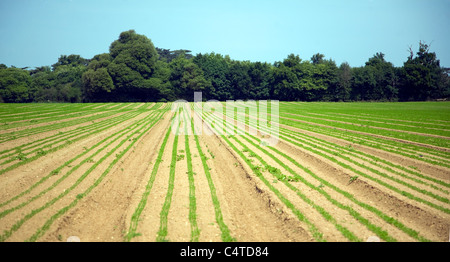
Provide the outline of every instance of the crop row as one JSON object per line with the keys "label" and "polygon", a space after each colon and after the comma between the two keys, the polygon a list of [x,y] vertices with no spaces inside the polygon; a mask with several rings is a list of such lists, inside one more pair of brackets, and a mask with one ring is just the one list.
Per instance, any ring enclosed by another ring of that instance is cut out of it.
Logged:
{"label": "crop row", "polygon": [[418,124],[422,123],[429,124],[435,124],[446,127],[450,127],[450,121],[448,121],[448,115],[449,103],[424,103],[420,102],[408,103],[300,103],[280,102],[281,111],[287,112],[302,113],[338,114],[343,115],[352,116],[355,118],[359,118],[381,120],[394,123],[409,123]]}
{"label": "crop row", "polygon": [[[446,167],[450,167],[450,153],[440,148],[433,148],[433,145],[440,145],[444,148],[449,148],[446,144],[449,140],[446,138],[428,137],[415,134],[400,133],[395,140],[395,131],[379,130],[371,130],[371,127],[366,125],[364,127],[358,126],[354,123],[342,124],[341,129],[337,126],[341,123],[336,123],[327,119],[318,120],[298,121],[302,116],[294,112],[301,112],[308,115],[310,108],[309,103],[306,112],[302,112],[300,104],[294,106],[281,106],[280,116],[289,115],[291,119],[281,118],[280,121],[281,126],[287,126],[341,139],[354,143],[371,147],[389,152],[398,154],[431,164]],[[352,119],[362,118],[366,115],[361,115],[361,111],[357,111],[358,114],[353,115]],[[415,137],[424,144],[410,143],[408,141],[414,142],[417,139],[408,139],[411,137]],[[300,109],[292,110],[299,107]]]}
{"label": "crop row", "polygon": [[[420,193],[431,196],[435,199],[444,203],[448,203],[448,184],[442,181],[426,177],[417,172],[412,171],[408,169],[403,169],[408,173],[438,184],[438,186],[423,181],[411,176],[408,176],[400,171],[395,171],[396,174],[400,175],[401,179],[396,178],[385,174],[376,169],[359,165],[359,166],[368,170],[363,172],[346,163],[344,159],[358,165],[358,162],[346,157],[335,151],[336,147],[330,143],[324,143],[329,147],[318,146],[318,139],[312,142],[299,138],[299,134],[286,129],[281,128],[280,139],[296,146],[304,148],[310,152],[324,157],[362,176],[370,179],[388,188],[416,201],[422,202],[443,212],[448,213],[448,209],[440,205],[435,204],[418,197],[413,194],[400,190],[386,182],[374,177],[374,174],[383,176],[415,190]],[[321,178],[304,167],[303,167],[291,157],[281,152],[274,147],[266,147],[278,153],[278,157],[273,155],[250,140],[248,139],[253,139],[260,144],[261,140],[249,135],[242,138],[281,166],[285,165],[278,159],[283,158],[301,168],[320,181],[320,185],[326,186],[332,188],[338,193],[343,195],[363,208],[372,212],[390,224],[392,224],[412,237],[422,241],[426,239],[419,235],[417,231],[407,227],[397,220],[385,214],[371,205],[359,201],[349,193],[327,181],[325,178]],[[234,136],[221,136],[246,162],[258,177],[262,178],[261,173],[261,168],[271,170],[276,170],[265,162],[259,155],[243,145],[241,141]],[[284,167],[284,171],[280,173],[279,171],[271,172],[278,175],[277,180],[288,177],[286,175],[280,176],[281,173],[290,173],[292,178],[281,180],[288,185],[292,181],[300,181],[302,177],[297,174],[290,167]],[[438,195],[416,187],[403,181],[403,177],[439,190],[444,196]],[[357,220],[366,222],[367,227],[372,229],[382,238],[389,241],[393,241],[393,237],[387,237],[386,233],[376,229],[375,225],[370,225],[367,219],[358,217]],[[246,151],[252,156],[257,158],[261,164],[260,166],[253,164],[250,158],[241,152]],[[339,203],[334,200],[330,200],[340,207],[347,209],[350,214],[357,216],[357,212]],[[336,225],[347,238],[354,240],[352,235],[348,233],[346,229]],[[239,150],[230,142],[229,138],[233,138],[243,149]],[[299,195],[304,201],[309,202],[319,210],[323,210],[307,199],[303,195]],[[323,194],[325,192],[317,186],[309,184],[310,188],[318,190]],[[358,156],[358,152],[348,147],[348,153]],[[392,171],[396,166],[393,164],[387,164],[388,170]],[[282,201],[286,202],[289,207],[291,205],[283,197],[279,195]],[[328,214],[322,211],[324,216],[333,221]],[[268,179],[263,181],[270,187]],[[288,186],[291,190],[296,191],[294,187]],[[316,232],[315,228],[311,226],[311,231]],[[303,218],[302,214],[299,214],[299,218]],[[369,157],[366,153],[363,157]],[[340,150],[346,149],[341,146]],[[384,160],[384,164],[389,163]],[[215,120],[222,121],[220,118]],[[341,159],[337,158],[338,154]],[[328,194],[327,198],[331,199]]]}
{"label": "crop row", "polygon": [[[374,110],[370,114],[366,103],[363,108],[354,107],[354,104],[350,106],[347,104],[338,109],[330,108],[325,104],[320,104],[320,107],[308,104],[308,106],[304,107],[299,103],[291,104],[283,102],[280,103],[282,112],[298,115],[306,114],[307,115],[329,118],[360,124],[370,123],[382,127],[387,127],[391,128],[402,127],[424,128],[424,131],[428,129],[436,129],[449,130],[450,124],[442,121],[442,116],[436,116],[436,119],[430,118],[429,111],[425,118],[419,118],[415,111],[412,115],[411,110],[406,108],[402,109],[405,104],[398,104],[398,108],[393,110],[389,107],[387,111],[382,104],[376,104],[376,111]],[[353,111],[344,110],[344,106],[349,109],[353,107]],[[390,116],[388,115],[390,111],[396,112]],[[413,129],[412,131],[417,131]]]}
{"label": "crop row", "polygon": [[[170,218],[177,207],[177,181],[186,169],[185,179],[188,190],[188,219],[190,230],[190,241],[199,241],[201,232],[198,222],[196,178],[206,181],[211,198],[216,222],[223,241],[236,241],[225,222],[214,179],[216,173],[210,169],[214,156],[196,133],[194,122],[199,120],[206,124],[203,128],[218,131],[218,138],[239,160],[253,180],[285,207],[316,241],[340,240],[363,241],[370,235],[375,235],[384,241],[435,241],[432,231],[422,232],[419,226],[430,223],[439,225],[441,217],[447,218],[450,213],[450,183],[446,179],[412,166],[405,166],[381,154],[373,155],[367,148],[381,150],[444,170],[450,167],[449,153],[436,146],[446,146],[446,139],[435,137],[431,140],[416,139],[409,131],[446,137],[447,124],[438,114],[422,128],[413,129],[419,125],[412,118],[396,119],[394,124],[388,122],[396,116],[375,114],[354,116],[358,112],[345,109],[336,104],[337,112],[330,113],[313,104],[309,111],[299,114],[302,104],[281,103],[280,122],[268,113],[268,127],[253,116],[246,118],[238,117],[246,111],[239,108],[234,116],[235,126],[229,126],[222,115],[213,110],[201,110],[202,103],[185,104],[173,114],[168,114],[173,103],[137,104],[93,104],[71,107],[49,106],[43,115],[38,116],[32,107],[20,107],[9,109],[0,105],[0,112],[12,112],[9,116],[0,117],[0,121],[10,121],[10,127],[4,127],[4,132],[11,128],[33,127],[3,134],[3,147],[0,151],[0,177],[21,176],[20,172],[13,173],[20,166],[34,163],[67,147],[75,148],[77,143],[92,138],[92,143],[70,155],[44,176],[3,199],[0,205],[0,219],[3,231],[0,241],[8,240],[33,218],[44,212],[45,216],[26,241],[36,241],[43,237],[53,224],[99,186],[126,153],[163,118],[171,115],[171,124],[161,137],[155,161],[148,163],[151,171],[129,222],[129,229],[124,234],[124,241],[140,236],[144,212],[159,212],[159,227],[155,237],[155,241],[168,241],[170,237]],[[166,180],[160,210],[145,210],[155,189],[155,181]],[[272,134],[271,128],[279,123],[278,144],[272,147],[264,140]],[[417,211],[431,215],[427,218],[418,217],[415,222],[402,214]],[[201,177],[194,173],[193,155],[200,161]],[[166,177],[161,171],[163,155],[168,162]],[[40,134],[33,141],[13,140]],[[224,131],[240,131],[241,135],[232,135]],[[225,126],[233,130],[218,130]],[[180,130],[185,130],[183,136],[178,135]],[[186,157],[180,157],[179,152],[184,152]],[[406,143],[402,140],[407,140],[418,143]],[[401,131],[387,130],[383,128],[396,129]],[[34,118],[40,121],[29,122]]]}
{"label": "crop row", "polygon": [[[165,112],[162,111],[154,111],[131,125],[123,127],[119,130],[103,139],[90,147],[86,147],[84,151],[66,162],[55,169],[25,190],[6,201],[0,204],[0,207],[9,206],[0,213],[0,219],[11,213],[22,209],[26,207],[31,203],[43,198],[44,195],[54,195],[53,191],[61,184],[70,177],[75,176],[76,181],[62,192],[39,207],[24,211],[26,214],[13,225],[4,231],[0,238],[1,241],[5,241],[27,221],[39,213],[49,208],[62,199],[66,199],[72,191],[77,191],[77,187],[95,170],[103,163],[111,161],[107,167],[99,177],[85,190],[77,194],[75,198],[67,205],[62,207],[47,220],[28,240],[35,241],[44,234],[55,220],[73,207],[94,188],[100,184],[100,183],[113,167],[123,156],[145,133],[151,129],[154,124],[158,122]],[[76,172],[86,165],[90,167],[76,179]],[[19,204],[10,205],[29,194],[35,194]],[[50,185],[44,182],[55,176],[59,178]],[[40,189],[39,193],[33,193],[37,187]],[[69,167],[69,171],[63,172],[65,167]]]}
{"label": "crop row", "polygon": [[[342,166],[376,182],[394,191],[417,201],[425,203],[428,205],[448,213],[450,209],[441,207],[423,199],[401,190],[394,186],[392,186],[393,182],[400,184],[408,188],[444,203],[449,204],[448,196],[449,192],[444,188],[449,188],[450,186],[447,182],[424,175],[410,169],[403,168],[390,162],[353,149],[352,147],[340,147],[336,145],[317,138],[282,128],[282,133],[289,142],[295,145],[303,148],[308,147],[316,153],[329,159],[334,162],[336,162]],[[414,183],[421,185],[425,185],[437,190],[441,191],[439,195],[415,186]],[[365,173],[377,175],[387,179],[386,182]],[[362,172],[356,169],[356,167],[368,170],[366,172]],[[425,179],[434,182],[430,184],[421,179]],[[410,180],[411,182],[404,181],[404,179]],[[393,170],[394,167],[401,170]],[[381,161],[384,165],[377,163]],[[385,170],[380,172],[380,168]],[[415,176],[409,176],[410,173]],[[336,158],[341,159],[339,162]],[[433,183],[437,183],[438,187]]]}
{"label": "crop row", "polygon": [[6,149],[0,152],[0,159],[2,168],[0,171],[0,175],[17,167],[36,160],[45,155],[57,151],[85,138],[90,137],[136,117],[143,112],[131,111],[122,115],[92,124],[65,131],[59,131],[58,133],[39,139],[8,149]]}
{"label": "crop row", "polygon": [[[192,164],[192,155],[197,153],[201,160],[202,166],[208,185],[215,213],[215,218],[221,232],[221,237],[223,241],[231,241],[235,240],[230,234],[228,227],[224,222],[219,200],[217,194],[207,161],[208,159],[201,147],[198,136],[194,136],[195,143],[193,151],[189,142],[189,127],[194,134],[193,118],[182,110],[178,110],[173,116],[171,120],[174,121],[176,126],[171,125],[165,134],[155,162],[153,165],[151,174],[144,191],[136,208],[131,218],[129,229],[125,236],[125,241],[131,241],[133,238],[141,235],[138,231],[139,222],[146,205],[154,184],[165,150],[167,150],[169,137],[174,133],[179,134],[179,130],[183,127],[185,141],[184,148],[186,156],[187,172],[189,192],[189,220],[191,231],[190,240],[194,242],[199,241],[200,231],[197,224],[197,215],[196,192],[194,180],[195,179]],[[167,237],[169,229],[168,224],[168,217],[173,196],[176,164],[178,160],[183,160],[178,158],[178,143],[179,135],[174,135],[171,152],[170,168],[168,180],[168,186],[163,205],[160,212],[160,226],[155,240],[161,242],[168,241]],[[176,131],[171,129],[176,127]],[[175,121],[176,117],[178,121]]]}
{"label": "crop row", "polygon": [[370,134],[347,132],[333,128],[333,126],[326,127],[314,125],[313,123],[308,124],[292,121],[285,121],[285,125],[291,127],[338,138],[354,143],[371,147],[393,153],[398,154],[435,165],[439,165],[445,167],[450,167],[450,163],[448,159],[449,153],[440,151],[435,149],[388,139],[387,138],[375,137]]}

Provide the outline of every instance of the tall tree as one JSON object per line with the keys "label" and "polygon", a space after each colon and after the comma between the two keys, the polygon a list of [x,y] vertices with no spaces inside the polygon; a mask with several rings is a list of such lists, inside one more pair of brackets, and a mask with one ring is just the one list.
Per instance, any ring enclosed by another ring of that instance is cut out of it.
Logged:
{"label": "tall tree", "polygon": [[319,101],[322,100],[331,100],[328,96],[331,90],[335,90],[338,83],[338,68],[334,60],[330,59],[321,59],[321,63],[314,64],[314,69],[312,77],[314,84],[314,88],[310,92],[309,100]]}
{"label": "tall tree", "polygon": [[366,62],[366,67],[371,67],[376,83],[372,90],[367,90],[367,98],[371,100],[380,100],[387,101],[385,100],[393,101],[397,100],[398,92],[397,76],[395,72],[395,69],[391,62],[387,62],[384,58],[384,54],[380,52],[376,54]]}
{"label": "tall tree", "polygon": [[281,62],[275,62],[272,72],[271,80],[270,84],[272,87],[271,93],[271,97],[276,99],[288,101],[292,101],[299,100],[300,92],[300,85],[298,76],[297,71],[295,68],[299,68],[302,61],[298,55],[291,54]]}
{"label": "tall tree", "polygon": [[89,59],[86,59],[82,57],[79,55],[72,54],[70,55],[61,55],[59,59],[58,58],[58,62],[52,65],[52,69],[55,70],[60,66],[71,66],[75,67],[80,66],[87,66],[89,63]]}
{"label": "tall tree", "polygon": [[314,54],[311,58],[311,62],[315,65],[320,64],[324,62],[324,59],[325,55],[320,53],[318,53]]}
{"label": "tall tree", "polygon": [[190,53],[193,51],[184,49],[176,50],[172,51],[169,49],[160,48],[156,47],[156,50],[159,55],[159,60],[169,63],[181,55],[186,59],[192,59],[193,57],[194,56]]}
{"label": "tall tree", "polygon": [[160,99],[163,91],[166,87],[168,79],[162,79],[157,77],[160,64],[158,61],[158,54],[152,42],[146,36],[137,34],[134,30],[129,30],[121,33],[118,40],[114,41],[110,47],[110,53],[112,60],[108,67],[108,72],[112,79],[116,89],[114,100],[115,99],[119,101],[123,100],[136,101],[154,101]]}
{"label": "tall tree", "polygon": [[31,89],[32,102],[46,102],[50,100],[50,96],[48,94],[53,91],[48,91],[52,89],[54,77],[50,66],[41,66],[43,67],[38,67],[32,70],[30,70],[30,74],[32,79],[31,86],[30,91]]}
{"label": "tall tree", "polygon": [[203,77],[203,71],[194,63],[190,60],[186,59],[184,54],[180,54],[176,59],[172,60],[169,66],[171,74],[170,75],[170,80],[175,98],[178,99],[183,99],[189,101],[193,101],[195,91],[203,91],[212,84]]}
{"label": "tall tree", "polygon": [[398,76],[396,68],[391,63],[386,61],[383,53],[376,53],[373,57],[369,58],[364,67],[354,68],[352,70],[352,82],[351,99],[354,100],[389,101],[398,101]]}
{"label": "tall tree", "polygon": [[112,78],[109,74],[107,69],[113,58],[107,53],[95,55],[89,64],[87,71],[83,73],[82,78],[83,85],[83,89],[86,101],[93,102],[105,101],[109,101],[110,97],[110,93],[115,89]]}
{"label": "tall tree", "polygon": [[251,80],[251,86],[247,89],[249,89],[249,94],[248,94],[251,99],[265,100],[270,98],[270,89],[269,84],[271,73],[272,66],[269,63],[254,62],[249,64],[249,70],[248,74]]}
{"label": "tall tree", "polygon": [[21,103],[30,101],[30,88],[31,80],[30,73],[26,70],[21,69],[17,68],[2,68],[0,71],[0,100],[7,102]]}
{"label": "tall tree", "polygon": [[198,54],[193,58],[193,62],[199,66],[202,70],[204,72],[204,76],[206,80],[211,82],[211,86],[205,89],[203,98],[207,100],[216,99],[222,101],[229,99],[233,99],[234,90],[231,90],[229,81],[227,77],[228,72],[231,61],[229,57],[214,53],[207,54]]}
{"label": "tall tree", "polygon": [[348,101],[350,98],[352,73],[350,65],[346,62],[343,62],[339,67],[339,69],[337,73],[338,82],[336,84],[334,89],[329,89],[329,94],[330,92],[332,99],[330,100],[335,101]]}
{"label": "tall tree", "polygon": [[252,85],[251,87],[251,79],[249,75],[249,64],[247,61],[243,62],[239,61],[232,61],[227,72],[226,77],[230,84],[230,89],[232,93],[232,97],[229,99],[242,100],[253,99],[251,92]]}
{"label": "tall tree", "polygon": [[301,101],[315,101],[323,99],[328,89],[335,85],[337,81],[337,67],[334,61],[323,59],[323,55],[318,54],[315,64],[307,60],[303,61],[298,55],[291,54],[281,63],[275,63],[272,76],[273,95],[280,100]]}
{"label": "tall tree", "polygon": [[370,90],[374,90],[376,85],[376,80],[374,74],[373,67],[356,67],[352,69],[352,74],[353,76],[351,81],[352,85],[351,100],[358,101],[363,101],[371,99],[370,94]]}
{"label": "tall tree", "polygon": [[437,58],[435,53],[430,51],[430,46],[425,43],[419,42],[419,49],[414,58],[413,50],[410,50],[410,55],[404,64],[402,72],[402,84],[400,92],[401,98],[403,100],[426,100],[444,97],[446,92],[444,83],[442,80],[446,78],[442,76],[445,72],[440,66],[440,62]]}

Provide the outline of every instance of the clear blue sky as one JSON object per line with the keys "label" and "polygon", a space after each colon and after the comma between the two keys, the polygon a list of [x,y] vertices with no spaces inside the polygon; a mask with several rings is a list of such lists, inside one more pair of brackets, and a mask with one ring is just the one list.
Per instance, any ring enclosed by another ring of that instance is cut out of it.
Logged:
{"label": "clear blue sky", "polygon": [[319,52],[336,61],[338,65],[345,61],[354,67],[361,66],[377,52],[384,52],[386,60],[401,67],[408,56],[409,45],[416,52],[420,40],[431,44],[431,51],[435,52],[442,66],[450,67],[450,0],[316,0],[312,1],[290,0],[166,0],[160,1],[108,0],[0,0],[0,63],[16,67],[52,65],[60,55],[78,54],[85,58],[91,58],[97,54],[108,52],[109,47],[122,31],[133,29],[151,39],[155,46],[168,49],[190,49],[193,54],[214,52],[229,56],[233,59],[268,62],[282,61],[291,52],[308,61],[312,55]]}

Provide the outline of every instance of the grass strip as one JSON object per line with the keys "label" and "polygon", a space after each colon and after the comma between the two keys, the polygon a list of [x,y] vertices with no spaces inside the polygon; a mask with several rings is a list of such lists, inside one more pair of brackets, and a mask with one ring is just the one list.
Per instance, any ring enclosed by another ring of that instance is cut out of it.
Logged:
{"label": "grass strip", "polygon": [[[421,180],[406,175],[394,170],[390,167],[396,168],[425,180],[428,180],[437,184],[441,185],[445,187],[450,187],[450,184],[435,178],[429,177],[408,169],[403,166],[397,165],[395,164],[380,158],[363,152],[355,149],[352,147],[341,146],[315,137],[304,134],[299,133],[291,130],[286,130],[282,129],[284,134],[289,134],[306,139],[312,143],[319,143],[324,144],[330,148],[334,148],[338,150],[342,154],[347,154],[369,162],[374,165],[382,168],[390,172],[395,173],[405,178],[415,181],[415,182],[429,186],[448,194],[449,192],[433,185],[425,182]],[[378,162],[388,165],[389,167],[381,166]],[[365,159],[361,156],[363,156],[372,160]]]}
{"label": "grass strip", "polygon": [[[153,121],[150,120],[140,128],[129,135],[124,139],[116,146],[112,149],[99,160],[90,167],[72,186],[65,190],[65,191],[42,206],[33,210],[13,225],[9,230],[5,230],[3,234],[0,237],[0,242],[4,241],[11,236],[13,232],[17,231],[26,221],[30,219],[35,215],[52,205],[60,199],[65,196],[81,183],[90,173],[108,157],[114,153],[114,152],[134,135],[141,131],[145,126],[150,125]],[[64,213],[70,208],[74,206],[88,191],[83,194],[79,194],[71,204],[62,209],[49,219],[46,223],[43,228],[39,229],[37,233],[30,238],[30,241],[35,241],[44,231],[48,229],[55,219]],[[110,165],[105,171],[99,179],[103,179],[104,175],[108,173],[112,165]],[[131,140],[130,145],[133,145],[137,140]],[[117,162],[118,158],[116,157],[113,162],[113,164]],[[118,154],[123,156],[124,151]],[[145,133],[141,133],[139,137],[143,135]],[[152,123],[154,124],[157,120]],[[98,183],[93,184],[97,185]]]}
{"label": "grass strip", "polygon": [[[319,212],[322,216],[326,220],[334,225],[337,230],[345,237],[349,240],[355,242],[361,242],[361,240],[345,227],[341,225],[333,218],[331,214],[327,212],[324,208],[314,203],[314,201],[310,199],[305,195],[297,188],[293,186],[285,179],[279,179],[285,185],[291,190],[295,192],[303,201],[311,206]],[[277,169],[269,165],[264,161],[262,157],[255,153],[240,141],[234,136],[232,137],[246,150],[253,156],[258,159],[268,171],[272,174],[277,173]],[[278,159],[264,149],[260,148],[261,151],[273,159],[296,178],[298,179],[301,177],[298,174]],[[244,139],[254,145],[256,145],[245,137],[242,136]],[[303,183],[305,181],[302,179]]]}
{"label": "grass strip", "polygon": [[[344,237],[353,242],[360,242],[361,240],[349,230],[345,227],[341,225],[323,208],[316,204],[299,190],[299,189],[290,184],[288,179],[279,179],[283,183],[291,190],[295,192],[303,201],[310,205],[320,213],[326,220],[334,225],[337,230],[341,232]],[[320,189],[319,192],[323,195],[333,204],[349,212],[356,219],[364,224],[370,230],[372,230],[384,240],[389,241],[397,241],[391,237],[384,231],[380,228],[372,224],[358,213],[349,207],[344,205],[333,199],[323,190]],[[295,181],[300,181],[312,189],[317,190],[317,188],[300,176],[293,170],[278,158],[277,158],[266,150],[253,142],[245,136],[240,136],[244,139],[276,162],[294,176]],[[233,137],[244,149],[243,151],[249,152],[249,154],[258,159],[268,172],[278,178],[279,178],[280,170],[271,166],[260,156],[252,151],[234,136]],[[249,135],[248,136],[261,143],[261,140]],[[253,169],[260,170],[256,165]]]}
{"label": "grass strip", "polygon": [[197,217],[196,215],[197,211],[195,191],[194,174],[192,164],[192,159],[189,142],[188,125],[188,118],[190,121],[190,115],[187,115],[187,112],[184,111],[183,118],[184,116],[185,138],[185,147],[187,166],[188,171],[187,171],[189,186],[189,219],[191,227],[191,242],[198,242],[200,233],[197,223]]}
{"label": "grass strip", "polygon": [[[395,226],[410,236],[420,241],[426,242],[431,241],[421,236],[416,231],[407,227],[397,220],[391,217],[386,215],[372,206],[359,201],[352,195],[321,178],[289,156],[281,152],[274,147],[268,146],[266,147],[282,156],[317,180],[321,182],[321,184],[330,188],[341,194],[353,202],[369,211],[374,213],[388,223]],[[386,241],[397,241],[388,235],[388,233],[375,225],[371,224],[368,220],[364,218],[358,213],[350,207],[343,205],[330,197],[331,196],[319,187],[316,187],[299,176],[295,175],[298,180],[303,182],[311,188],[320,192],[330,201],[341,208],[348,210],[350,214],[363,224],[370,230],[378,235],[382,239]],[[270,154],[272,159],[282,166],[286,165],[278,158]],[[258,145],[246,139],[247,141],[267,154],[267,152]],[[261,140],[251,135],[248,136],[261,143]],[[283,138],[283,140],[293,143],[290,140]]]}
{"label": "grass strip", "polygon": [[202,162],[203,168],[205,172],[205,175],[207,179],[211,194],[211,196],[215,211],[215,217],[221,231],[221,238],[223,242],[233,242],[237,240],[231,236],[229,229],[223,220],[223,216],[221,210],[220,204],[217,196],[215,187],[211,176],[210,169],[207,163],[207,158],[202,149],[199,142],[198,135],[195,135],[193,117],[191,120],[191,125],[196,144],[198,152]]}
{"label": "grass strip", "polygon": [[229,141],[226,136],[221,136],[227,143],[246,163],[252,170],[257,177],[277,196],[297,217],[300,221],[305,222],[308,226],[309,230],[312,234],[313,238],[317,241],[322,242],[327,242],[323,237],[323,235],[312,222],[308,220],[306,216],[299,210],[278,190],[266,179],[264,177],[262,173],[259,168],[253,165],[252,161],[245,156],[242,151],[237,149],[236,146]]}
{"label": "grass strip", "polygon": [[[312,148],[317,146],[312,145],[312,147],[308,147],[302,144],[295,142],[291,140],[290,142],[295,145],[296,145],[321,156],[328,159],[333,162],[360,175],[369,179],[393,191],[398,193],[411,199],[425,204],[436,209],[444,212],[448,214],[450,210],[441,206],[435,204],[421,198],[415,196],[408,192],[399,189],[393,186],[388,183],[384,182],[377,178],[368,175],[354,168],[347,164],[343,163],[339,161],[335,158]],[[292,139],[296,139],[293,137],[288,135],[284,136]],[[285,138],[282,139],[286,140]],[[377,172],[376,170],[373,171]]]}
{"label": "grass strip", "polygon": [[[109,126],[104,128],[95,130],[94,132],[88,132],[82,136],[76,138],[72,140],[67,140],[66,143],[59,145],[58,146],[42,152],[45,152],[42,154],[37,154],[33,156],[28,158],[24,158],[19,162],[15,163],[12,165],[0,170],[0,175],[1,175],[18,167],[36,160],[46,154],[55,152],[75,142],[83,139],[100,132],[107,129],[108,128],[112,126]],[[126,120],[125,118],[124,121]]]}
{"label": "grass strip", "polygon": [[[449,136],[449,131],[445,130],[427,129],[419,126],[413,127],[405,125],[399,125],[383,123],[380,123],[372,121],[360,121],[355,118],[351,118],[351,120],[347,120],[343,121],[330,116],[325,117],[314,114],[314,116],[302,115],[295,114],[289,113],[282,113],[281,115],[287,118],[291,118],[298,119],[306,118],[313,119],[309,121],[321,123],[323,124],[328,122],[332,125],[338,124],[344,126],[350,126],[358,129],[363,128],[366,130],[381,130],[392,129],[388,131],[391,131],[399,133],[415,132],[415,135],[422,136],[432,135],[445,136]],[[387,129],[381,129],[385,127]]]}
{"label": "grass strip", "polygon": [[[443,162],[439,160],[428,159],[423,153],[432,154],[437,151],[436,150],[410,144],[406,144],[401,142],[394,141],[390,141],[385,139],[375,138],[369,135],[358,134],[353,132],[349,137],[347,133],[340,130],[336,130],[331,127],[326,128],[324,127],[311,126],[311,125],[298,122],[288,122],[284,124],[289,126],[338,138],[363,145],[369,146],[378,149],[398,154],[435,165],[437,165],[445,167],[450,168],[450,166],[447,162]],[[448,153],[439,151],[438,155],[439,154],[449,155]],[[402,152],[406,150],[410,150],[415,153]],[[390,150],[386,145],[395,148]]]}
{"label": "grass strip", "polygon": [[[379,184],[384,186],[411,199],[420,202],[437,209],[446,213],[450,213],[449,209],[433,203],[424,199],[417,197],[410,193],[399,189],[393,186],[388,183],[384,182],[377,178],[368,175],[354,168],[347,164],[343,163],[339,161],[333,157],[313,149],[314,148],[321,150],[330,154],[334,154],[329,150],[325,149],[314,143],[310,143],[306,141],[302,140],[301,144],[291,141],[291,143],[304,148],[310,151],[320,155],[340,165],[345,168],[349,169],[358,174],[378,183]],[[405,186],[420,193],[424,194],[444,203],[449,203],[450,201],[448,198],[439,196],[431,192],[421,189],[409,184],[404,181],[388,175],[381,172],[372,168],[368,167],[349,158],[345,156],[340,155],[338,156],[358,166],[368,170],[382,177],[389,179]],[[290,135],[284,135],[292,139],[297,140],[299,139]],[[304,146],[306,144],[312,147]],[[280,135],[280,139],[284,137]]]}
{"label": "grass strip", "polygon": [[168,187],[165,200],[162,209],[160,213],[160,227],[158,233],[157,231],[157,235],[156,242],[167,242],[166,237],[168,233],[168,216],[171,204],[174,187],[175,173],[176,164],[177,160],[177,154],[178,138],[180,123],[177,127],[176,133],[173,144],[172,149],[172,157],[170,167],[169,176]]}
{"label": "grass strip", "polygon": [[[54,135],[37,140],[29,143],[23,144],[14,148],[3,150],[0,154],[3,154],[0,159],[6,158],[14,155],[18,153],[26,157],[34,153],[41,154],[45,154],[46,151],[42,150],[46,148],[50,148],[54,145],[60,143],[64,141],[74,141],[69,139],[88,133],[92,135],[116,125],[120,123],[135,117],[140,113],[131,113],[112,119],[106,120],[101,122],[64,132],[60,132]],[[17,159],[17,155],[14,159],[14,157],[1,163],[0,164],[1,165],[11,162]],[[41,146],[43,146],[27,153],[23,153],[23,150],[27,150]],[[15,152],[7,154],[4,153],[15,151]],[[49,144],[45,143],[52,142]]]}
{"label": "grass strip", "polygon": [[[318,145],[301,139],[301,145],[308,145],[319,150],[321,150],[328,153],[341,158],[351,163],[367,170],[373,173],[407,187],[415,191],[423,194],[433,198],[441,202],[445,203],[449,203],[450,201],[448,198],[440,196],[426,190],[421,189],[402,180],[384,173],[353,160],[350,158],[341,154],[334,154],[329,150]],[[437,205],[428,201],[415,196],[410,193],[401,190],[389,184],[362,172],[358,171],[359,174],[389,188],[410,198],[436,208],[447,213],[450,213],[450,210]],[[337,163],[350,167],[350,166],[339,161],[335,158],[328,155],[322,153],[322,156],[325,156],[329,159]],[[299,140],[299,139],[290,135],[285,135],[295,140]],[[353,170],[357,169],[352,168]]]}
{"label": "grass strip", "polygon": [[162,161],[163,154],[171,131],[171,125],[165,135],[161,146],[158,152],[158,155],[152,170],[150,177],[140,201],[133,214],[131,219],[130,226],[128,232],[125,236],[125,241],[129,242],[133,238],[138,236],[142,234],[136,232],[141,214],[145,207],[155,179],[159,166]]}
{"label": "grass strip", "polygon": [[105,112],[97,115],[85,117],[80,119],[76,119],[61,123],[52,124],[18,131],[6,133],[4,134],[0,134],[0,143],[2,142],[14,140],[19,138],[37,134],[58,129],[73,126],[84,123],[111,116],[117,114],[117,112],[109,111],[110,112]]}
{"label": "grass strip", "polygon": [[249,151],[249,149],[239,141],[236,138],[235,140],[243,146],[244,150],[238,150],[234,144],[224,135],[221,136],[230,147],[243,159],[252,170],[257,177],[280,199],[282,203],[286,205],[297,217],[301,221],[306,223],[313,237],[316,241],[323,242],[327,241],[323,237],[323,235],[313,223],[307,219],[307,217],[299,210],[277,189],[265,178],[260,169],[252,163],[252,161],[243,154],[243,151]]}
{"label": "grass strip", "polygon": [[[112,150],[106,155],[101,159],[105,159],[119,148],[134,135],[138,134],[137,139],[132,139],[130,144],[123,150],[117,154],[114,159],[107,168],[97,180],[87,189],[82,193],[77,195],[72,202],[68,205],[62,208],[49,219],[45,223],[42,227],[37,230],[27,241],[32,242],[37,241],[38,238],[43,236],[46,231],[50,228],[54,221],[76,205],[79,201],[87,195],[97,186],[101,183],[105,176],[109,173],[112,168],[125,154],[144,134],[150,130],[159,119],[155,119],[157,120],[147,122],[147,123],[124,139]],[[89,172],[92,171],[90,168]]]}
{"label": "grass strip", "polygon": [[[50,174],[44,177],[25,191],[16,196],[9,200],[1,204],[0,207],[5,205],[18,198],[29,193],[33,189],[44,182],[52,176],[59,174],[62,168],[68,165],[73,162],[80,157],[86,154],[93,149],[109,139],[116,136],[118,136],[99,149],[96,152],[80,162],[80,163],[70,169],[66,174],[62,176],[49,187],[39,193],[28,200],[12,208],[0,212],[0,218],[6,215],[23,207],[39,198],[43,195],[49,191],[54,188],[75,171],[84,164],[91,161],[94,157],[100,153],[106,148],[116,141],[124,135],[132,131],[131,129],[126,128],[104,139],[95,145],[79,155],[73,159],[72,159],[56,169],[50,172]],[[143,119],[142,122],[148,119]]]}

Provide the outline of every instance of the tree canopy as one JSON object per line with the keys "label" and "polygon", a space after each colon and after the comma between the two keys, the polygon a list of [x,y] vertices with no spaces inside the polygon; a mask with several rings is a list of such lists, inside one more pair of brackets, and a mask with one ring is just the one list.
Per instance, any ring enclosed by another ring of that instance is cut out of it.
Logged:
{"label": "tree canopy", "polygon": [[435,53],[430,51],[430,46],[422,42],[419,43],[419,50],[415,53],[411,50],[402,67],[394,67],[392,63],[386,61],[384,53],[378,52],[368,59],[364,66],[352,67],[345,62],[338,65],[331,59],[320,53],[316,53],[309,59],[303,59],[297,54],[290,54],[285,58],[272,64],[260,62],[239,61],[215,52],[192,55],[190,49],[173,50],[155,47],[150,39],[131,30],[121,32],[117,40],[111,43],[108,53],[98,54],[91,58],[87,59],[75,54],[61,56],[55,64],[31,69],[10,67],[0,63],[0,102],[96,102],[173,101],[179,99],[192,101],[194,91],[202,91],[204,100],[246,100],[275,99],[289,101],[407,101],[441,99],[450,97],[450,69],[441,67]]}

